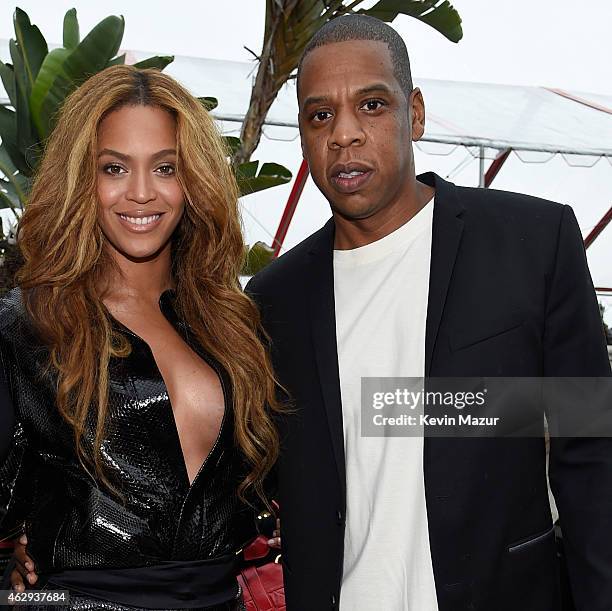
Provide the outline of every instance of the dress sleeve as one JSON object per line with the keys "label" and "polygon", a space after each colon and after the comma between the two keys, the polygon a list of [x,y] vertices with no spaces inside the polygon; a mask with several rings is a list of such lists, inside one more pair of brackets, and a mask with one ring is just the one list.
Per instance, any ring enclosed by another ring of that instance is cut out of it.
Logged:
{"label": "dress sleeve", "polygon": [[3,464],[8,455],[10,449],[12,445],[15,419],[14,414],[14,409],[8,388],[7,382],[2,371],[0,371],[0,464]]}
{"label": "dress sleeve", "polygon": [[11,357],[4,341],[0,337],[0,516],[0,541],[7,538],[12,538],[21,532],[25,515],[25,509],[28,505],[28,479],[26,475],[26,464],[28,460],[28,445],[25,433],[14,408],[11,379]]}

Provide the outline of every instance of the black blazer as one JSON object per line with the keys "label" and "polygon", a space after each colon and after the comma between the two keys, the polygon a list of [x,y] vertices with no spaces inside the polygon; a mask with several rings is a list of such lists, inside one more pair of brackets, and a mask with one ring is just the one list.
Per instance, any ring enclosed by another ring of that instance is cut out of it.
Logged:
{"label": "black blazer", "polygon": [[[454,186],[429,172],[418,179],[436,188],[426,336],[426,376],[605,376],[610,374],[601,321],[578,225],[570,207],[519,194]],[[247,288],[261,308],[264,325],[270,337],[278,380],[292,395],[295,411],[281,418],[282,451],[278,466],[286,592],[289,611],[317,611],[338,606],[342,573],[345,506],[345,469],[333,292],[333,220],[253,278]],[[431,550],[439,611],[560,611],[556,555],[546,482],[544,441],[539,438],[473,439],[425,438],[424,473]],[[579,611],[610,611],[612,607],[612,439],[552,439],[550,478],[560,513],[575,600]]]}

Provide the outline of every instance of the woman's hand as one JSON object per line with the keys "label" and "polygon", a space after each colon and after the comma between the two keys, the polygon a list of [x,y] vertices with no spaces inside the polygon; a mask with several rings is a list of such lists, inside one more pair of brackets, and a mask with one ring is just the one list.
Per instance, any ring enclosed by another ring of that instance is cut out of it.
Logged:
{"label": "woman's hand", "polygon": [[277,549],[281,549],[280,523],[280,519],[278,517],[276,520],[276,528],[273,532],[273,537],[268,540],[268,545],[273,548]]}
{"label": "woman's hand", "polygon": [[12,572],[10,578],[11,584],[14,590],[18,592],[23,592],[26,588],[26,582],[30,585],[34,585],[37,580],[37,575],[35,572],[34,562],[26,553],[27,538],[24,533],[19,539],[14,541],[15,546],[13,556],[16,562],[16,567]]}

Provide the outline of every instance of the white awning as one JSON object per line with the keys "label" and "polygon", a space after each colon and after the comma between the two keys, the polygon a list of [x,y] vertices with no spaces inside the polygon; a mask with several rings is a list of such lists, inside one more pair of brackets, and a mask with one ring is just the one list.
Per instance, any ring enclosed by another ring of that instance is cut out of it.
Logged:
{"label": "white awning", "polygon": [[[541,87],[531,87],[438,80],[414,77],[415,84],[423,91],[427,113],[427,121],[424,142],[525,151],[532,151],[612,158],[612,97],[576,92],[562,92]],[[248,107],[257,65],[253,63],[178,56],[166,71],[179,80],[196,95],[218,97],[219,106],[214,113],[220,120],[241,123]],[[289,82],[282,89],[272,107],[265,125],[297,128],[297,105],[294,82]],[[128,52],[128,61],[138,61],[152,54],[142,52]],[[0,44],[0,55],[8,61],[8,41],[2,40]],[[6,93],[0,88],[0,101],[7,103]]]}

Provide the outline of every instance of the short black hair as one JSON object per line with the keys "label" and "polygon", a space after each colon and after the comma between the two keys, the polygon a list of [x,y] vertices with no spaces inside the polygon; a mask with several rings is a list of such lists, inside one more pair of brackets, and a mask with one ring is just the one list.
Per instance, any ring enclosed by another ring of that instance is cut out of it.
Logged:
{"label": "short black hair", "polygon": [[297,78],[299,91],[299,77],[304,60],[311,51],[328,44],[356,40],[368,40],[384,42],[388,47],[394,75],[407,97],[412,90],[413,86],[408,51],[402,38],[393,28],[386,23],[376,18],[361,14],[352,14],[338,17],[329,21],[316,32],[305,48],[298,65]]}

